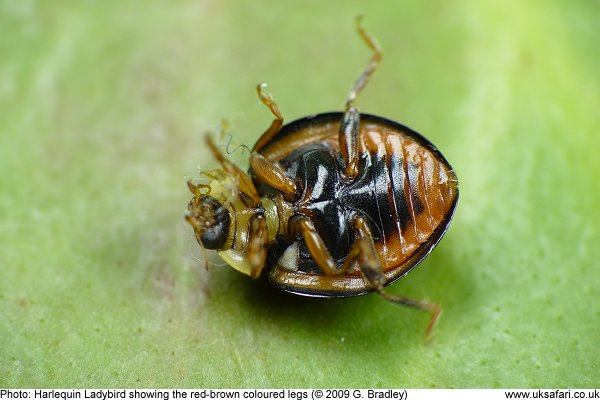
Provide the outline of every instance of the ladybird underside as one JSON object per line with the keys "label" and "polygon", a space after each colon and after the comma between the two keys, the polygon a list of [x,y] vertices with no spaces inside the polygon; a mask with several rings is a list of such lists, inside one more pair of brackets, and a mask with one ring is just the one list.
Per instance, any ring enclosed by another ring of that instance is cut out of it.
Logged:
{"label": "ladybird underside", "polygon": [[[359,136],[359,151],[363,160],[363,171],[354,181],[354,191],[360,194],[363,206],[361,210],[370,220],[377,252],[388,284],[404,276],[428,254],[442,237],[451,219],[458,196],[457,180],[453,170],[441,154],[429,141],[407,127],[375,116],[362,114]],[[298,251],[294,249],[279,262],[274,262],[269,275],[272,283],[281,289],[299,294],[332,297],[357,295],[372,291],[356,267],[343,276],[327,276],[314,270],[303,268],[302,259],[298,259],[295,269],[291,254]],[[271,161],[278,163],[318,144],[325,146],[332,155],[339,154],[338,131],[343,113],[328,113],[302,119],[284,126],[276,138],[261,150],[261,154]],[[346,196],[344,200],[352,202],[353,196]],[[364,201],[365,195],[371,201]],[[332,241],[332,246],[340,246]]]}

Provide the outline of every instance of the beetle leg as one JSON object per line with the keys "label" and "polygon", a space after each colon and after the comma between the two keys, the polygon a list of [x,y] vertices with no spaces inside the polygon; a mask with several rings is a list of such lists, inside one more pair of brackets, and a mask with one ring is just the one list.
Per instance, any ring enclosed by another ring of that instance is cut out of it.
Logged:
{"label": "beetle leg", "polygon": [[261,101],[271,112],[275,117],[271,125],[261,136],[257,141],[254,146],[252,150],[258,152],[279,132],[283,124],[283,118],[278,108],[278,107],[270,93],[263,92],[263,88],[267,86],[264,82],[257,85],[257,92],[259,97]]}
{"label": "beetle leg", "polygon": [[332,276],[342,275],[348,271],[353,265],[358,255],[358,251],[351,251],[342,267],[338,268],[334,260],[321,237],[314,227],[314,225],[310,219],[306,217],[295,217],[294,222],[295,225],[293,229],[299,230],[312,257],[318,266],[325,275]]}
{"label": "beetle leg", "polygon": [[359,159],[358,150],[358,138],[359,130],[360,114],[354,106],[350,105],[345,112],[339,131],[339,146],[346,166],[345,175],[351,180],[355,178],[358,174],[358,163]]}
{"label": "beetle leg", "polygon": [[346,104],[346,110],[350,109],[359,92],[364,88],[369,78],[376,69],[382,57],[381,47],[373,36],[366,32],[362,25],[363,16],[359,15],[356,19],[356,25],[358,33],[369,48],[373,53],[369,62],[359,77],[355,82],[348,96]]}
{"label": "beetle leg", "polygon": [[364,217],[358,217],[354,220],[354,224],[357,239],[352,249],[358,247],[358,252],[357,261],[364,278],[372,288],[380,294],[384,299],[397,304],[429,312],[431,315],[425,334],[426,338],[430,337],[433,329],[437,322],[442,312],[441,306],[435,303],[422,300],[418,300],[402,296],[398,296],[389,294],[384,290],[385,280],[385,276],[382,270],[381,265],[374,246],[373,238]]}
{"label": "beetle leg", "polygon": [[359,77],[355,82],[348,96],[346,103],[346,109],[339,131],[339,146],[346,165],[345,175],[351,180],[355,178],[358,174],[358,163],[359,159],[358,148],[358,143],[360,114],[354,106],[354,101],[359,93],[365,86],[369,78],[378,66],[382,56],[381,49],[374,37],[367,33],[362,26],[362,16],[358,16],[356,20],[357,27],[357,31],[366,44],[373,52],[371,59]]}
{"label": "beetle leg", "polygon": [[251,198],[255,205],[260,205],[260,199],[254,185],[250,179],[242,170],[229,160],[225,158],[214,143],[210,135],[206,135],[206,142],[213,156],[221,165],[225,171],[235,178],[239,190],[243,192]]}
{"label": "beetle leg", "polygon": [[255,279],[259,277],[265,264],[267,253],[267,245],[268,241],[267,228],[265,217],[259,214],[254,217],[250,223],[247,255],[251,268],[251,277]]}
{"label": "beetle leg", "polygon": [[297,186],[294,180],[286,175],[276,164],[270,161],[260,154],[256,152],[252,152],[250,156],[250,168],[252,172],[258,179],[260,181],[267,184],[275,189],[277,189],[288,197],[296,197],[297,193],[298,193]]}
{"label": "beetle leg", "polygon": [[321,237],[314,227],[314,225],[310,219],[306,217],[296,217],[294,221],[294,230],[299,230],[311,255],[321,270],[327,275],[336,275],[337,266],[334,260]]}

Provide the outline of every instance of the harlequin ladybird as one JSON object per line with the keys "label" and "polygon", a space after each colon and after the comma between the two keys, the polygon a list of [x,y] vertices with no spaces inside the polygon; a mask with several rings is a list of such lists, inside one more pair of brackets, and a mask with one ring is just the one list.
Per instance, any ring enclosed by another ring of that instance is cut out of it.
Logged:
{"label": "harlequin ladybird", "polygon": [[458,183],[454,170],[436,147],[420,134],[401,124],[381,117],[358,112],[354,104],[356,97],[381,60],[380,45],[363,29],[359,17],[357,23],[358,33],[373,53],[368,64],[351,89],[344,112],[332,112],[308,116],[285,125],[277,104],[261,83],[257,88],[259,98],[276,118],[255,144],[250,155],[248,175],[224,156],[207,136],[207,145],[222,169],[203,172],[205,183],[187,182],[193,195],[185,218],[192,226],[199,244],[206,249],[214,249],[227,264],[255,279],[266,269],[271,283],[282,290],[302,295],[328,297],[354,296],[376,291],[386,300],[430,312],[431,316],[426,333],[430,333],[442,310],[436,303],[387,294],[384,287],[404,276],[429,254],[448,228],[458,200]]}

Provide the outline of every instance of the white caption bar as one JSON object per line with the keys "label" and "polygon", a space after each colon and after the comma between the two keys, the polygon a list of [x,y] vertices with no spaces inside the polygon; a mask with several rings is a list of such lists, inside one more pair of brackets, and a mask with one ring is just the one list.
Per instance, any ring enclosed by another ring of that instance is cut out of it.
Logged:
{"label": "white caption bar", "polygon": [[541,389],[529,390],[507,389],[280,389],[276,390],[268,389],[164,389],[160,390],[152,389],[0,389],[0,399],[59,400],[81,399],[108,400],[124,399],[131,400],[185,400],[208,399],[243,399],[266,400],[280,399],[293,400],[311,400],[382,399],[411,400],[446,399],[467,400],[494,399],[600,399],[600,389]]}

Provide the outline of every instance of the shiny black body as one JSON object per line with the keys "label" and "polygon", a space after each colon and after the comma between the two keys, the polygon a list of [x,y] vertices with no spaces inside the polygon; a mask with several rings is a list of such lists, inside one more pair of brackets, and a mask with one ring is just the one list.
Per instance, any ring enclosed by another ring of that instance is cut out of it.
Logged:
{"label": "shiny black body", "polygon": [[[324,141],[306,145],[293,150],[290,154],[277,162],[287,175],[294,178],[301,191],[300,197],[293,204],[296,214],[308,216],[314,224],[338,266],[342,265],[349,252],[351,244],[355,241],[352,222],[356,213],[367,218],[375,244],[385,240],[386,236],[393,234],[401,235],[412,223],[406,203],[410,201],[416,215],[421,214],[424,209],[416,188],[409,184],[409,200],[405,194],[405,178],[410,182],[416,182],[417,167],[411,163],[404,165],[404,160],[394,154],[374,154],[367,151],[360,155],[359,175],[349,183],[344,180],[344,161],[339,151]],[[269,265],[274,266],[284,250],[294,241],[300,242],[299,271],[319,274],[320,270],[303,241],[296,237],[283,237],[278,237],[269,251]],[[284,141],[286,136],[312,125],[316,126],[333,121],[341,121],[344,113],[334,112],[309,116],[284,125],[277,138]],[[406,134],[447,163],[442,155],[428,140],[404,125],[373,115],[361,114],[361,121],[375,123]],[[423,246],[423,258],[442,236],[449,223],[450,218],[432,238],[431,245]],[[259,187],[260,195],[266,193]]]}

